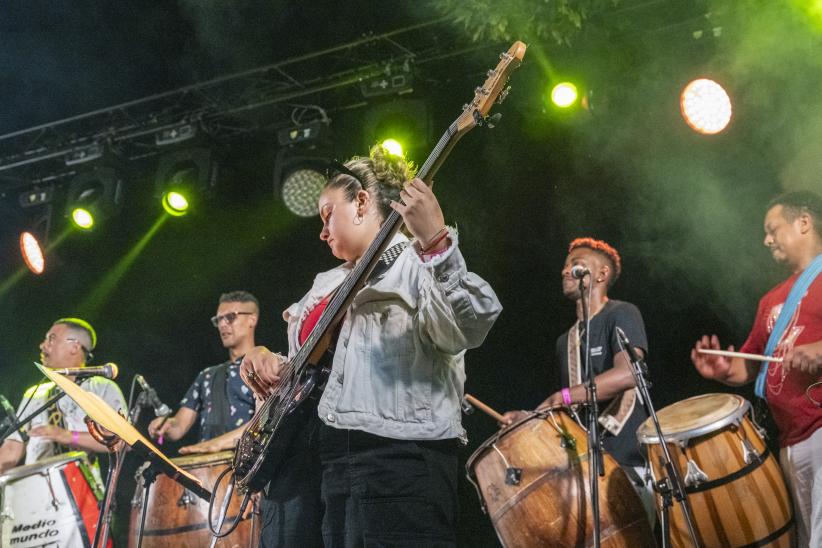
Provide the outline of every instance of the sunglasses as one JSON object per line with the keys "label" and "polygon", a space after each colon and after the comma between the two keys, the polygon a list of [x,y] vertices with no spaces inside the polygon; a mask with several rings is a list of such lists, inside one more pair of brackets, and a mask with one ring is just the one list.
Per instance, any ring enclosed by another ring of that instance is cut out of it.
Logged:
{"label": "sunglasses", "polygon": [[237,319],[238,315],[252,315],[252,312],[246,312],[234,311],[236,312],[231,312],[221,315],[217,315],[210,318],[211,323],[215,327],[219,327],[220,322],[224,320],[230,325]]}

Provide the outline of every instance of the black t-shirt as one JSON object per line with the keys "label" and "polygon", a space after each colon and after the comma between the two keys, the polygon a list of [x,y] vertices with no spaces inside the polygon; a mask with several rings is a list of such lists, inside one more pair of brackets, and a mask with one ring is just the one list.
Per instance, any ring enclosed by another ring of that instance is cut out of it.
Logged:
{"label": "black t-shirt", "polygon": [[[591,339],[591,364],[596,376],[613,367],[613,357],[620,352],[615,328],[620,326],[633,346],[640,348],[647,354],[648,344],[642,317],[637,307],[630,303],[616,300],[609,300],[600,312],[590,319]],[[618,436],[614,436],[599,425],[599,431],[602,436],[604,448],[623,466],[638,466],[644,464],[636,436],[636,430],[647,417],[644,407],[637,401],[630,417]],[[561,387],[568,387],[568,331],[557,339],[557,354]],[[584,366],[584,347],[585,339],[583,333],[580,339],[580,367],[583,385],[586,381]],[[600,414],[607,407],[611,400],[597,402]],[[581,419],[586,420],[583,412]]]}

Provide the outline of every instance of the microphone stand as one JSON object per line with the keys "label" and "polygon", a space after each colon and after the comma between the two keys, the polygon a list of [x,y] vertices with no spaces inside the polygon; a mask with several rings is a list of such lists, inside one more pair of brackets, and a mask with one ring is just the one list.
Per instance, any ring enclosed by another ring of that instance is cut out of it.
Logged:
{"label": "microphone stand", "polygon": [[647,365],[644,361],[636,352],[622,330],[617,326],[616,331],[620,348],[628,354],[640,401],[651,418],[663,453],[664,461],[664,466],[667,476],[656,481],[653,487],[661,496],[662,502],[660,521],[662,532],[662,548],[668,548],[670,544],[670,518],[669,511],[672,506],[674,497],[678,502],[688,529],[693,547],[701,546],[696,533],[694,522],[684,483],[678,469],[673,463],[669,448],[650,397]]}
{"label": "microphone stand", "polygon": [[[130,447],[124,444],[121,448],[109,453],[109,468],[106,480],[104,502],[99,512],[96,531],[92,547],[98,548],[107,546],[110,526],[112,507],[114,503],[114,497],[126,455]],[[136,424],[139,418],[142,407],[149,405],[145,396],[145,392],[140,392],[134,405],[128,410],[128,424]]]}
{"label": "microphone stand", "polygon": [[[584,367],[586,378],[586,406],[588,411],[587,424],[589,476],[589,486],[591,499],[593,539],[595,548],[599,548],[601,541],[601,533],[598,478],[604,476],[604,468],[601,450],[599,443],[597,390],[594,380],[595,376],[590,361],[590,313],[591,285],[589,281],[588,299],[585,298],[584,275],[579,281],[579,287],[585,335],[584,352]],[[585,275],[590,277],[590,273]]]}

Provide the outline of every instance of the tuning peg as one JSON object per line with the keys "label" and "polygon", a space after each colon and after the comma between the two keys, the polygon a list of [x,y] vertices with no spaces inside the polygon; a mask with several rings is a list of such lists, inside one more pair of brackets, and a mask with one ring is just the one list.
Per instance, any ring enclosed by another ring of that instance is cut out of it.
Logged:
{"label": "tuning peg", "polygon": [[493,129],[499,121],[501,119],[502,115],[501,113],[495,113],[495,114],[491,116],[486,118],[485,122],[489,128]]}
{"label": "tuning peg", "polygon": [[496,70],[492,69],[489,69],[486,74],[486,77],[490,77],[489,78],[495,75],[496,75]]}

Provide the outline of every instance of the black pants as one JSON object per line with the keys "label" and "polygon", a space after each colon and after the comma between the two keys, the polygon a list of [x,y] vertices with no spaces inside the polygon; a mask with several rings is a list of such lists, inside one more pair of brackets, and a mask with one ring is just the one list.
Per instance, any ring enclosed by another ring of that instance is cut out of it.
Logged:
{"label": "black pants", "polygon": [[457,516],[457,441],[409,441],[388,439],[358,431],[335,429],[320,423],[306,439],[305,452],[289,460],[289,467],[273,481],[263,504],[262,546],[294,546],[308,548],[319,545],[320,531],[323,543],[327,548],[372,547],[456,546],[455,532]]}
{"label": "black pants", "polygon": [[280,472],[268,485],[261,502],[262,525],[261,536],[261,547],[266,548],[284,547],[313,548],[322,547],[321,527],[323,510],[320,492],[321,470],[317,442],[319,419],[315,417],[310,419],[306,428],[298,434],[289,451],[289,456],[283,464]]}

